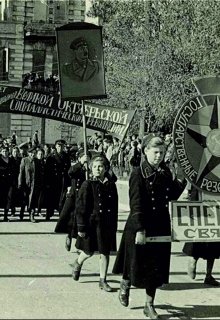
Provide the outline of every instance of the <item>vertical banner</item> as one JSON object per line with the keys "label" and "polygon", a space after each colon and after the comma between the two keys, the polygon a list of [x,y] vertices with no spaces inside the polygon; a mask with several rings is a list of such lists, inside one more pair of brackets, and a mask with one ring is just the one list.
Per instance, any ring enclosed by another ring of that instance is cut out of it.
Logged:
{"label": "vertical banner", "polygon": [[62,99],[69,99],[102,98],[106,98],[103,49],[102,42],[102,27],[88,23],[80,22],[76,22],[65,25],[56,29],[57,43],[58,57],[60,84],[60,93]]}

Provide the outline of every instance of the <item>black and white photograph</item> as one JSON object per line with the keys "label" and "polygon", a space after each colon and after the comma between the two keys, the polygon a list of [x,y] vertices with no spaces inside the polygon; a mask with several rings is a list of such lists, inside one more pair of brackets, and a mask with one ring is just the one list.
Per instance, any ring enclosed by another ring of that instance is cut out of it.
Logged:
{"label": "black and white photograph", "polygon": [[220,320],[220,44],[220,0],[0,0],[0,254],[0,320],[95,319],[205,320]]}

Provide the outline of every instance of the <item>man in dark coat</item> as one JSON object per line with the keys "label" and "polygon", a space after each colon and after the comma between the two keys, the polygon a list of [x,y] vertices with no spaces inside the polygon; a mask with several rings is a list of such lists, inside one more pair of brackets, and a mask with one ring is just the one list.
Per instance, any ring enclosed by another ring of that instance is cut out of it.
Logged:
{"label": "man in dark coat", "polygon": [[9,156],[9,151],[8,147],[4,146],[3,146],[1,150],[0,159],[0,207],[5,209],[4,210],[4,221],[9,221],[8,218],[8,213],[9,209],[11,206],[11,199],[12,191],[14,180],[14,175],[15,173],[12,159]]}
{"label": "man in dark coat", "polygon": [[119,298],[120,302],[123,306],[128,306],[129,300],[129,290],[131,285],[146,289],[146,303],[144,309],[144,314],[152,319],[158,319],[158,315],[155,310],[153,305],[156,289],[169,281],[169,274],[171,247],[171,242],[146,242],[146,237],[167,237],[171,235],[170,217],[168,207],[168,201],[177,199],[184,189],[184,185],[176,179],[174,181],[170,171],[163,163],[165,148],[164,141],[158,137],[149,137],[149,140],[145,140],[142,148],[145,158],[140,167],[134,168],[131,174],[129,182],[129,195],[131,211],[126,224],[122,237],[120,246],[113,269],[113,273],[120,274],[124,274],[120,286]]}
{"label": "man in dark coat", "polygon": [[50,156],[46,159],[45,170],[46,192],[47,205],[46,203],[47,210],[46,215],[46,220],[50,220],[50,218],[54,213],[55,209],[61,212],[65,199],[67,188],[70,184],[70,178],[68,174],[69,169],[71,164],[69,155],[63,151],[65,142],[64,140],[58,140],[55,144],[56,153]]}
{"label": "man in dark coat", "polygon": [[28,151],[28,157],[26,157],[21,160],[20,169],[18,180],[18,187],[24,190],[28,201],[28,209],[31,222],[36,222],[34,217],[35,213],[35,209],[41,207],[40,201],[41,201],[42,194],[44,190],[44,167],[43,154],[43,150],[37,150],[37,158],[35,158],[36,152],[35,148],[30,148]]}
{"label": "man in dark coat", "polygon": [[[215,259],[220,259],[220,242],[186,242],[183,248],[183,252],[188,256],[189,256],[188,261],[188,274],[191,279],[195,279],[196,275],[196,267],[199,257],[207,261],[206,272],[206,276],[204,282],[204,284],[215,287],[220,285],[220,284],[212,275]],[[192,185],[189,191],[189,201],[199,201],[200,196],[200,192]]]}

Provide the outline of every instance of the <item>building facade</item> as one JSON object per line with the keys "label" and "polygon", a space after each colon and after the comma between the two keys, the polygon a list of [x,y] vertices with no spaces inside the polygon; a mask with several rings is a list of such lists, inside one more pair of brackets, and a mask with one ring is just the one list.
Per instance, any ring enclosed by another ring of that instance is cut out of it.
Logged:
{"label": "building facade", "polygon": [[[79,21],[85,21],[86,1],[82,0],[0,0],[0,7],[4,9],[0,23],[0,85],[22,86],[23,75],[33,72],[37,73],[46,79],[52,75],[58,75],[58,68],[56,44],[55,28],[68,23]],[[20,142],[25,142],[27,138],[32,136],[34,131],[38,130],[41,142],[51,143],[60,138],[65,139],[70,143],[74,142],[78,131],[77,127],[62,123],[58,121],[33,117],[25,115],[5,114],[2,113],[0,117],[0,133],[4,136],[10,135],[15,130]]]}

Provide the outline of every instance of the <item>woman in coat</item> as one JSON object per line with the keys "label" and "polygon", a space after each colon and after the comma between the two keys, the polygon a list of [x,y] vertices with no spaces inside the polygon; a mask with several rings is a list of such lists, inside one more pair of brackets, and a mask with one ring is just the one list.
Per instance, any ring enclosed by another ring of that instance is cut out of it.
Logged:
{"label": "woman in coat", "polygon": [[[215,287],[220,286],[220,284],[212,275],[215,259],[220,259],[220,242],[188,242],[184,244],[183,251],[188,257],[188,274],[191,279],[196,279],[196,269],[197,263],[199,258],[206,260],[206,276],[204,280],[204,284]],[[189,198],[190,201],[199,201],[200,196],[198,191],[195,187],[188,184],[188,188]]]}
{"label": "woman in coat", "polygon": [[122,237],[120,246],[113,269],[113,273],[118,274],[123,274],[122,280],[120,286],[119,297],[120,303],[124,306],[128,306],[129,302],[129,293],[131,285],[146,290],[146,303],[144,309],[144,314],[152,319],[158,319],[159,317],[154,308],[154,301],[156,289],[169,281],[169,274],[171,247],[171,242],[146,242],[146,237],[166,237],[171,235],[170,217],[168,209],[168,201],[175,200],[180,196],[184,188],[183,184],[175,178],[174,180],[169,169],[163,162],[165,151],[164,141],[160,137],[150,136],[144,142],[142,148],[145,158],[139,167],[133,169],[129,181],[129,195],[131,212],[126,223]]}
{"label": "woman in coat", "polygon": [[108,284],[106,280],[107,273],[109,262],[109,256],[111,251],[116,251],[116,237],[118,213],[118,196],[115,181],[108,173],[109,163],[105,156],[99,156],[94,157],[91,161],[90,165],[93,178],[84,181],[79,191],[75,210],[78,232],[75,247],[82,251],[74,263],[72,274],[74,280],[78,281],[83,263],[96,252],[99,252],[100,256],[100,275],[99,288],[111,293],[112,289]]}
{"label": "woman in coat", "polygon": [[65,201],[58,221],[55,228],[55,233],[67,233],[65,244],[67,251],[70,251],[71,247],[72,237],[73,229],[72,231],[72,226],[75,221],[75,217],[74,213],[75,209],[75,204],[79,190],[82,184],[86,179],[86,163],[90,163],[91,155],[89,151],[86,156],[83,148],[77,152],[77,157],[78,161],[70,166],[68,173],[71,180],[71,187],[69,187],[69,191],[67,192]]}

